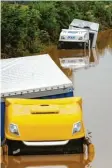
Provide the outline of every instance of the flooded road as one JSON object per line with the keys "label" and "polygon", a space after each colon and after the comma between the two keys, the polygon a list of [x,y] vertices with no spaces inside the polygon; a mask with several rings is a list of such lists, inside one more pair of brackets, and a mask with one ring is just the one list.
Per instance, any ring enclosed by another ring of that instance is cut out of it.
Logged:
{"label": "flooded road", "polygon": [[99,51],[99,63],[100,64],[95,67],[91,68],[86,71],[82,70],[76,73],[74,71],[74,79],[75,95],[81,95],[83,99],[84,115],[85,123],[87,128],[92,131],[92,140],[95,146],[96,152],[96,158],[93,163],[94,167],[103,168],[107,167],[111,167],[112,163],[112,130],[111,132],[112,124],[112,115],[111,111],[112,107],[112,48],[109,48],[109,46],[106,46],[106,48],[101,50],[101,56]]}
{"label": "flooded road", "polygon": [[[89,51],[73,50],[57,50],[55,46],[51,48],[47,51],[51,56],[56,63],[63,71],[73,82],[74,86],[74,96],[81,96],[83,100],[83,108],[84,120],[86,128],[87,129],[92,132],[92,142],[95,147],[95,153],[90,154],[85,160],[85,155],[69,155],[47,156],[24,156],[8,157],[6,156],[4,165],[2,165],[2,168],[49,168],[86,168],[88,164],[92,161],[92,167],[99,168],[107,168],[111,167],[112,163],[112,153],[111,155],[112,147],[112,133],[111,129],[112,125],[112,115],[111,111],[112,107],[111,108],[112,102],[112,29],[104,32],[99,33],[97,49]],[[79,57],[80,67],[77,61]],[[95,154],[95,159],[94,157]]]}
{"label": "flooded road", "polygon": [[[94,143],[95,147],[95,158],[93,162],[92,167],[101,168],[111,167],[112,163],[112,133],[111,129],[112,125],[112,115],[111,111],[112,107],[112,30],[108,30],[110,31],[106,31],[99,33],[98,42],[97,48],[95,52],[91,52],[90,61],[90,67],[89,67],[85,69],[80,69],[76,70],[73,66],[69,68],[62,68],[66,75],[70,78],[72,79],[74,86],[74,92],[75,96],[81,96],[83,99],[83,103],[84,119],[87,130],[88,128],[92,133],[92,142]],[[58,55],[59,58],[72,57],[73,59],[73,56],[77,57],[78,53],[81,57],[81,51],[68,51],[65,50],[61,51],[57,51],[57,55],[56,52],[52,53],[53,59]],[[55,61],[58,65],[57,57]],[[84,57],[88,55],[89,54],[85,54]]]}

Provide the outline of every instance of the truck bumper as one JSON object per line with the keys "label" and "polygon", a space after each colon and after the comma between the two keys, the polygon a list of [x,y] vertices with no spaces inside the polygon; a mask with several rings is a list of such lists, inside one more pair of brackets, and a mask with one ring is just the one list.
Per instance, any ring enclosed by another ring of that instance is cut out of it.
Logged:
{"label": "truck bumper", "polygon": [[57,48],[60,49],[84,49],[84,42],[73,42],[63,41],[59,41],[58,44]]}
{"label": "truck bumper", "polygon": [[28,154],[50,154],[48,153],[52,154],[61,153],[59,154],[68,153],[83,153],[83,145],[85,137],[83,137],[79,139],[75,139],[63,141],[50,141],[44,142],[46,141],[42,142],[32,142],[9,140],[7,138],[6,142],[9,148],[11,147],[12,153],[13,155]]}

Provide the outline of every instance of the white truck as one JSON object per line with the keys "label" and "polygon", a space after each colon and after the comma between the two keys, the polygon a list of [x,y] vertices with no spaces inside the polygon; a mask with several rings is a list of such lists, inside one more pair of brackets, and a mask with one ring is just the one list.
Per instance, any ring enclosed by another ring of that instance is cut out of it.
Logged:
{"label": "white truck", "polygon": [[83,48],[81,49],[86,48],[95,48],[96,44],[97,36],[99,28],[99,24],[97,23],[86,21],[78,19],[74,19],[70,24],[68,29],[62,29],[61,33],[60,33],[58,45],[58,49],[72,49]]}

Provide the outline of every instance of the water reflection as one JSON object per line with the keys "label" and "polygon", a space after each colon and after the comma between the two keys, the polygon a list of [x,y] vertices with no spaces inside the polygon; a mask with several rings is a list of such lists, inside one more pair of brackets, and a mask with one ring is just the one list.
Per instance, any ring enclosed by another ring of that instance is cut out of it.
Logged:
{"label": "water reflection", "polygon": [[93,161],[95,153],[94,149],[94,145],[93,144],[89,144],[86,150],[85,154],[73,154],[57,155],[53,155],[33,156],[21,156],[9,157],[5,155],[2,161],[2,168],[52,168],[50,167],[55,168],[86,168],[86,166],[90,167],[92,161]]}
{"label": "water reflection", "polygon": [[76,71],[78,71],[82,69],[89,69],[90,67],[94,67],[99,64],[99,57],[97,49],[94,48],[90,50],[86,50],[82,52],[80,50],[80,54],[72,54],[72,56],[68,55],[69,56],[65,55],[67,56],[62,56],[59,58],[61,67],[64,69],[70,70],[71,71],[71,75],[70,73],[69,77],[72,81],[74,88],[74,96],[75,94],[75,79]]}
{"label": "water reflection", "polygon": [[76,55],[70,56],[70,55],[65,57],[61,57],[60,59],[60,63],[63,68],[68,68],[74,70],[78,70],[84,68],[84,69],[88,69],[90,67],[95,66],[99,63],[99,59],[98,54],[96,49],[94,47],[94,49],[86,51],[83,52],[81,56],[81,53],[80,55]]}
{"label": "water reflection", "polygon": [[[50,49],[46,50],[47,54],[48,52],[49,54],[54,61],[63,72],[69,77],[71,77],[73,68],[75,71],[81,69],[88,69],[88,68],[96,66],[99,62],[100,55],[99,50],[94,48],[90,50],[88,50],[84,49],[86,50],[79,49],[81,50],[76,49],[78,50],[69,50],[71,49],[64,50],[66,49],[61,50],[57,50],[56,46],[54,46]],[[45,53],[44,51],[43,53]]]}

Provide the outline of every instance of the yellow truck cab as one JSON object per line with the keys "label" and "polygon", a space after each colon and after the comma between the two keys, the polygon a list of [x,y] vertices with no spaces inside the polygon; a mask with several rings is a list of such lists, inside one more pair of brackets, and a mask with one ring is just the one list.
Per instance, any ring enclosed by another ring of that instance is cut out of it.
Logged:
{"label": "yellow truck cab", "polygon": [[7,98],[6,101],[5,124],[5,134],[6,142],[8,146],[8,151],[9,155],[13,155],[21,153],[27,153],[28,151],[39,152],[43,151],[45,152],[52,151],[65,152],[69,153],[74,152],[83,153],[83,144],[85,136],[85,131],[83,119],[82,108],[82,99],[79,97],[69,97],[71,98],[48,99],[40,100],[42,99],[29,99]]}

